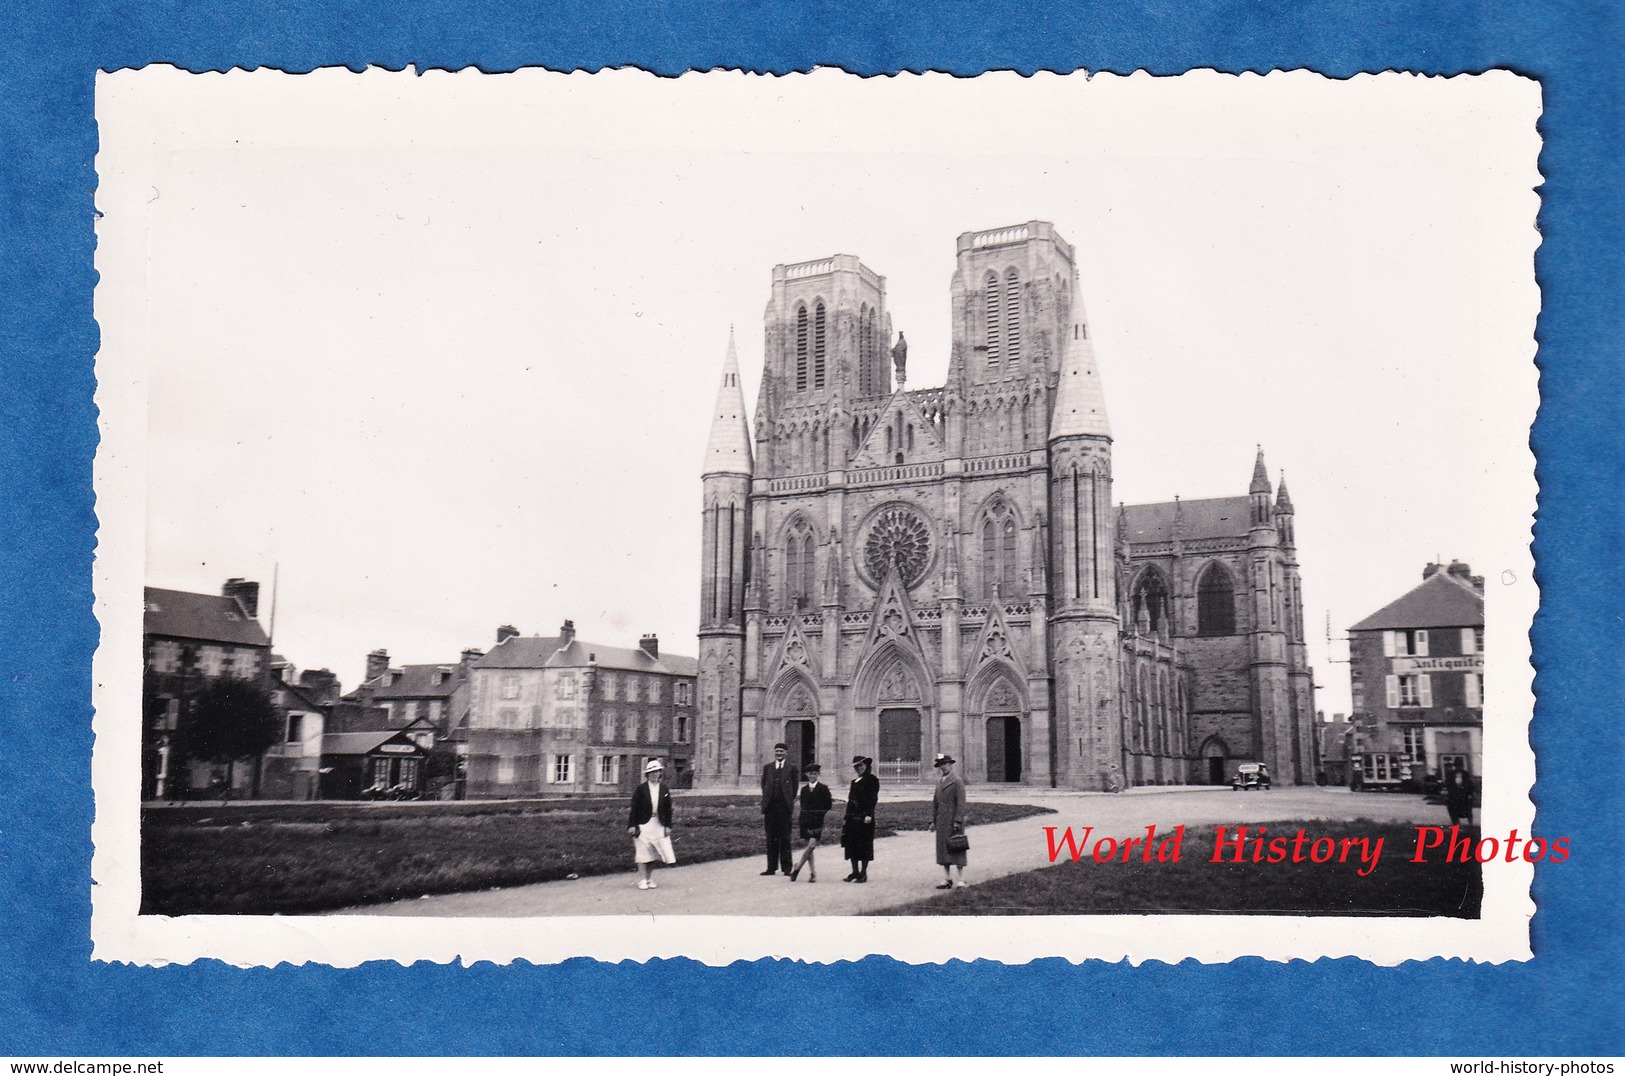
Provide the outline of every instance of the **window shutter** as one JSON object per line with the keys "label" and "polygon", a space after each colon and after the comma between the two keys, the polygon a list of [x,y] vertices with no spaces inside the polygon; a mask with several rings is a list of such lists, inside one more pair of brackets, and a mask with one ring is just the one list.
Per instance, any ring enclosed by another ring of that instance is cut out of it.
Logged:
{"label": "window shutter", "polygon": [[1461,646],[1461,653],[1465,655],[1471,655],[1476,653],[1476,636],[1473,628],[1460,628]]}
{"label": "window shutter", "polygon": [[1386,677],[1386,684],[1387,706],[1391,709],[1398,708],[1400,704],[1399,679],[1397,675],[1391,674]]}
{"label": "window shutter", "polygon": [[1467,708],[1481,708],[1482,704],[1480,675],[1476,673],[1467,673],[1464,677]]}
{"label": "window shutter", "polygon": [[1423,673],[1418,677],[1419,685],[1419,703],[1421,707],[1426,708],[1433,706],[1431,687],[1431,675]]}
{"label": "window shutter", "polygon": [[1383,631],[1383,652],[1385,657],[1394,657],[1396,653],[1395,634],[1393,631]]}
{"label": "window shutter", "polygon": [[1426,630],[1418,630],[1414,633],[1416,642],[1415,651],[1416,656],[1424,657],[1429,656],[1428,643],[1428,634]]}

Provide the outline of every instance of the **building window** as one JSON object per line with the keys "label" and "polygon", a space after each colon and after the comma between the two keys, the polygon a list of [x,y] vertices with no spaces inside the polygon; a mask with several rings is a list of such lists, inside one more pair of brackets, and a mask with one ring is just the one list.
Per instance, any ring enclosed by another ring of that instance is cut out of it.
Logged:
{"label": "building window", "polygon": [[1204,572],[1198,585],[1198,634],[1202,636],[1214,636],[1231,635],[1235,633],[1235,607],[1232,584],[1229,574],[1221,565],[1214,563]]}
{"label": "building window", "polygon": [[304,715],[291,713],[287,717],[287,731],[285,741],[291,743],[297,743],[303,741]]}
{"label": "building window", "polygon": [[676,719],[677,734],[676,739],[678,743],[687,743],[689,740],[688,717],[679,715]]}
{"label": "building window", "polygon": [[515,707],[505,707],[500,709],[498,715],[500,728],[510,729],[519,727],[519,710]]}
{"label": "building window", "polygon": [[1428,631],[1422,629],[1406,629],[1384,632],[1384,652],[1387,657],[1404,656],[1425,657],[1429,655]]}
{"label": "building window", "polygon": [[692,705],[692,683],[687,681],[679,681],[675,687],[677,705],[686,706]]}
{"label": "building window", "polygon": [[1168,592],[1161,573],[1154,568],[1147,568],[1137,582],[1131,602],[1131,617],[1136,628],[1143,623],[1151,633],[1163,632],[1169,613]]}
{"label": "building window", "polygon": [[605,742],[613,741],[614,737],[614,716],[612,712],[605,712],[601,717],[600,739]]}
{"label": "building window", "polygon": [[619,780],[619,759],[615,756],[599,756],[598,761],[598,768],[597,781],[601,784],[617,784]]}
{"label": "building window", "polygon": [[503,756],[498,758],[496,783],[503,784],[511,784],[515,782],[516,773],[515,760],[510,756]]}
{"label": "building window", "polygon": [[986,341],[987,361],[989,367],[998,367],[1001,358],[1002,348],[1002,311],[1003,307],[999,280],[996,274],[990,271],[985,278]]}
{"label": "building window", "polygon": [[399,764],[399,780],[395,783],[411,788],[416,788],[418,779],[418,769],[419,763],[417,759],[400,759]]}
{"label": "building window", "polygon": [[1465,655],[1471,655],[1483,653],[1484,627],[1460,628],[1461,646],[1461,652]]}
{"label": "building window", "polygon": [[797,523],[790,531],[786,540],[786,603],[789,608],[798,610],[810,607],[813,602],[815,571],[814,535],[801,523]]}
{"label": "building window", "polygon": [[1019,363],[1021,354],[1020,286],[1016,270],[1012,267],[1005,273],[1004,288],[1004,358],[1009,365],[1014,366]]}
{"label": "building window", "polygon": [[798,304],[796,314],[795,367],[795,386],[797,391],[805,391],[808,384],[809,334],[808,314],[805,305]]}
{"label": "building window", "polygon": [[572,779],[571,773],[573,760],[573,756],[566,754],[553,755],[551,781],[556,784],[571,783]]}
{"label": "building window", "polygon": [[501,698],[507,700],[519,699],[520,694],[520,677],[516,674],[502,674],[500,681]]}
{"label": "building window", "polygon": [[1401,730],[1405,756],[1413,762],[1425,761],[1424,731],[1421,727],[1407,727]]}
{"label": "building window", "polygon": [[608,673],[602,674],[603,696],[606,700],[615,700],[617,693],[618,684],[617,679],[614,674]]}
{"label": "building window", "polygon": [[1468,708],[1477,709],[1482,708],[1482,675],[1478,673],[1466,673],[1464,677],[1465,704]]}
{"label": "building window", "polygon": [[813,344],[812,353],[813,385],[814,389],[822,389],[825,384],[826,356],[827,352],[826,311],[824,303],[820,300],[816,303],[813,321]]}
{"label": "building window", "polygon": [[626,720],[626,734],[625,739],[631,742],[635,742],[639,740],[641,735],[640,728],[640,715],[634,712],[628,714]]}
{"label": "building window", "polygon": [[372,788],[387,788],[389,784],[389,775],[390,759],[380,757],[372,759]]}
{"label": "building window", "polygon": [[981,529],[982,599],[991,601],[998,598],[1011,599],[1019,593],[1018,583],[1019,561],[1017,553],[1017,529],[1013,514],[1001,500],[989,507]]}
{"label": "building window", "polygon": [[573,673],[560,673],[555,686],[555,696],[557,700],[567,701],[576,699],[576,679]]}
{"label": "building window", "polygon": [[1409,675],[1388,675],[1387,680],[1387,703],[1389,708],[1420,707],[1432,707],[1431,678],[1429,674],[1411,674]]}
{"label": "building window", "polygon": [[660,730],[661,720],[658,715],[650,715],[648,721],[646,730],[647,736],[647,742],[654,743],[660,740]]}

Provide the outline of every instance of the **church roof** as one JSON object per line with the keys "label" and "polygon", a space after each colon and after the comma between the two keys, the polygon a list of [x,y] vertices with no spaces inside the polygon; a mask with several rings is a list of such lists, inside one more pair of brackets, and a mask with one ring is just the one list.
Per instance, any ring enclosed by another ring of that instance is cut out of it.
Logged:
{"label": "church roof", "polygon": [[715,404],[702,474],[752,474],[751,442],[734,337],[731,329],[723,372]]}
{"label": "church roof", "polygon": [[1081,321],[1073,326],[1073,333],[1062,357],[1049,436],[1051,440],[1071,436],[1096,436],[1110,438],[1111,434],[1100,376],[1092,345]]}
{"label": "church roof", "polygon": [[1128,540],[1132,543],[1151,543],[1171,541],[1174,536],[1174,517],[1177,508],[1182,526],[1181,539],[1188,540],[1228,537],[1247,537],[1250,529],[1250,498],[1245,496],[1194,500],[1186,500],[1138,505],[1127,505],[1123,508]]}
{"label": "church roof", "polygon": [[1354,625],[1350,630],[1357,631],[1422,628],[1483,626],[1484,622],[1484,597],[1471,583],[1455,577],[1441,569],[1406,594]]}

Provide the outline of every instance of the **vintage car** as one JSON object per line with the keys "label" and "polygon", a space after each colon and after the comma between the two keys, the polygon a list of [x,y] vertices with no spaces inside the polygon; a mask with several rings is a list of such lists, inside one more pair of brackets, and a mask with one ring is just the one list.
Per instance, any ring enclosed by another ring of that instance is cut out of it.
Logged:
{"label": "vintage car", "polygon": [[1271,779],[1266,765],[1261,763],[1242,763],[1237,768],[1237,772],[1231,782],[1233,790],[1238,791],[1254,789],[1268,790],[1271,785]]}

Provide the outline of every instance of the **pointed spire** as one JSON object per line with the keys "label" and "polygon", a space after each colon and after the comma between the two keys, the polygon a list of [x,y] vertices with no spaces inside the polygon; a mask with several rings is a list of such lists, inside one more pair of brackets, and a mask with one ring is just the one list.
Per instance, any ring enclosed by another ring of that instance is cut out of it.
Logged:
{"label": "pointed spire", "polygon": [[1074,436],[1095,436],[1110,439],[1111,434],[1102,385],[1091,342],[1084,334],[1080,323],[1075,325],[1062,357],[1052,415],[1050,440]]}
{"label": "pointed spire", "polygon": [[723,372],[714,408],[703,474],[752,474],[751,437],[745,408],[733,329],[730,325],[730,334]]}
{"label": "pointed spire", "polygon": [[1276,501],[1276,509],[1279,514],[1293,514],[1293,506],[1288,491],[1284,471],[1282,471]]}
{"label": "pointed spire", "polygon": [[1260,493],[1267,495],[1270,493],[1270,483],[1267,476],[1267,471],[1263,451],[1260,444],[1257,451],[1255,466],[1249,491],[1252,495]]}

